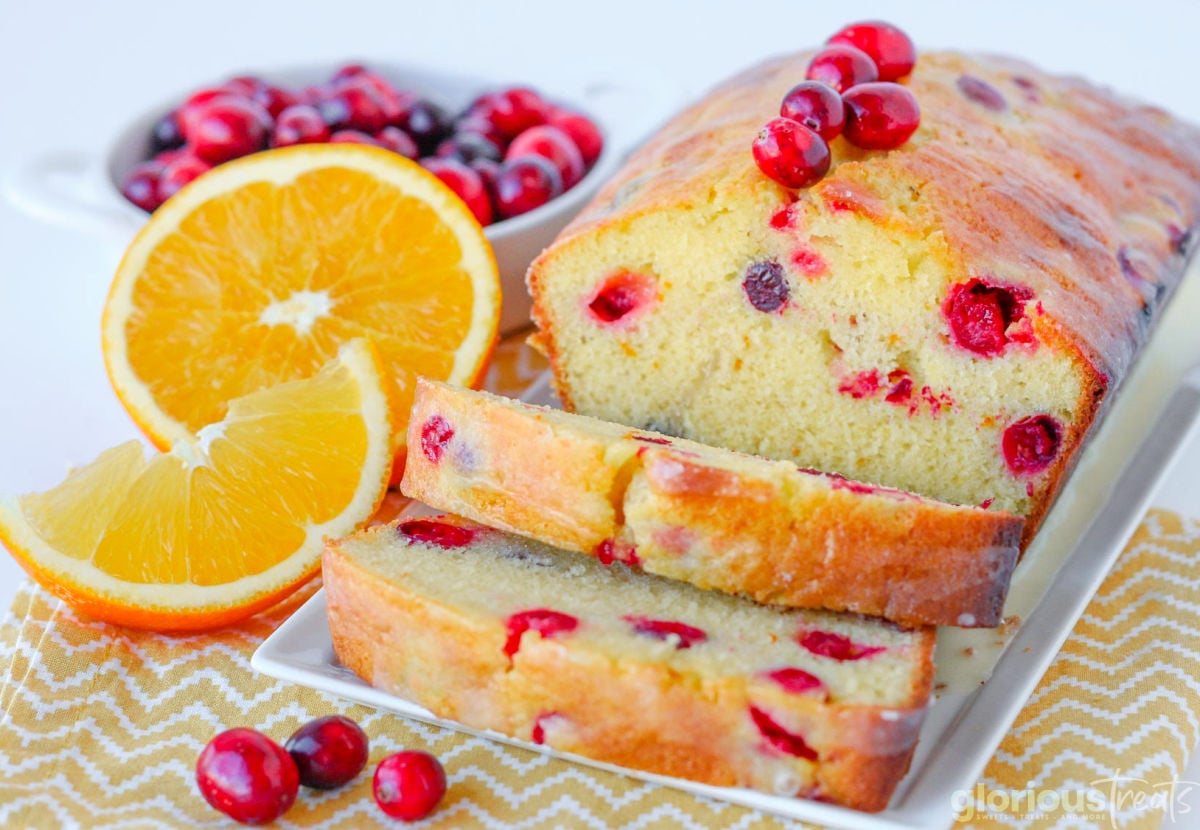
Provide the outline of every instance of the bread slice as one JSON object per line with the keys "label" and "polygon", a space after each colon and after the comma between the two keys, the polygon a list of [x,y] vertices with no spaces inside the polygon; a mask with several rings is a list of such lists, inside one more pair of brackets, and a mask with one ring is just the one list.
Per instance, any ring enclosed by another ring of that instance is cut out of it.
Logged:
{"label": "bread slice", "polygon": [[880,615],[907,625],[993,626],[999,623],[1021,533],[1022,520],[1002,512],[948,504],[755,457],[421,379],[412,412],[403,492],[432,506],[556,546],[638,566],[650,572],[770,603]]}
{"label": "bread slice", "polygon": [[864,810],[881,810],[908,767],[931,692],[933,633],[855,616],[776,608],[597,561],[450,516],[379,526],[328,544],[323,562],[330,628],[337,659],[372,685],[422,705],[441,717],[621,766],[718,785],[750,787],[779,795],[819,798]]}

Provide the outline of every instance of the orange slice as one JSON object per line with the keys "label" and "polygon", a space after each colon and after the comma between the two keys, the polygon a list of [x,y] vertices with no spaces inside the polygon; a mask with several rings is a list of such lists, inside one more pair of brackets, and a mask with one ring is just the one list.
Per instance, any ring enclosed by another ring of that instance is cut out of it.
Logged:
{"label": "orange slice", "polygon": [[45,492],[0,502],[0,540],[38,583],[91,617],[121,625],[162,630],[203,630],[235,622],[275,603],[317,572],[325,536],[342,536],[363,524],[382,501],[392,461],[390,385],[374,348],[361,338],[342,347],[337,358],[309,379],[285,383],[230,402],[224,419],[179,442],[167,453],[145,458],[142,444],[134,440],[108,450],[87,466],[72,471],[60,485]]}
{"label": "orange slice", "polygon": [[[492,251],[473,215],[452,191],[414,162],[382,149],[350,144],[313,144],[263,152],[219,166],[186,187],[156,211],[131,244],[118,269],[104,310],[102,344],[109,377],[122,403],[153,443],[162,449],[225,416],[227,401],[280,382],[308,377],[350,339],[364,335],[374,342],[396,387],[397,412],[408,413],[417,374],[468,386],[477,385],[496,341],[500,306],[499,280]],[[393,449],[402,458],[405,423],[396,424]]]}

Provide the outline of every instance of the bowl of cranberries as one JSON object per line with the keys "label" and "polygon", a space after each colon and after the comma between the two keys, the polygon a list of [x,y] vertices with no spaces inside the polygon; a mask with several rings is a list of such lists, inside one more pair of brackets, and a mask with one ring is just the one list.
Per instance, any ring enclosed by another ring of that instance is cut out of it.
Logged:
{"label": "bowl of cranberries", "polygon": [[375,145],[417,161],[456,192],[480,222],[495,251],[504,290],[501,330],[511,331],[529,322],[529,298],[523,282],[526,268],[616,168],[621,152],[633,145],[630,125],[639,122],[639,91],[611,85],[564,84],[565,91],[491,82],[480,78],[379,62],[304,67],[236,76],[188,90],[128,123],[99,162],[89,165],[85,156],[52,156],[34,163],[7,185],[13,202],[45,220],[102,230],[122,243],[164,201],[212,167],[252,153],[303,143],[346,142]]}

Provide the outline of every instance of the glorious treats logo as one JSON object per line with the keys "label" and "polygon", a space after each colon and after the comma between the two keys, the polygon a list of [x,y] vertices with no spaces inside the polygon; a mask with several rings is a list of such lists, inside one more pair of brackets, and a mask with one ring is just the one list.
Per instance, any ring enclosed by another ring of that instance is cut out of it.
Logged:
{"label": "glorious treats logo", "polygon": [[1095,824],[1116,828],[1125,825],[1134,815],[1159,814],[1172,820],[1192,812],[1193,806],[1200,806],[1200,782],[1173,779],[1158,782],[1118,773],[1073,787],[1048,788],[1038,787],[1032,781],[1023,789],[990,788],[981,782],[969,790],[956,790],[950,797],[956,820],[960,823],[1003,816],[1007,818],[1028,821],[1072,817]]}

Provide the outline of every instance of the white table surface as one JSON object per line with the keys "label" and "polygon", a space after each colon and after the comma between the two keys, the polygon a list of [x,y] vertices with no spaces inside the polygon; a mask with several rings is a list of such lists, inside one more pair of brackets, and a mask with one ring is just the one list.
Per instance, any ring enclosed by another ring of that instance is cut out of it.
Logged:
{"label": "white table surface", "polygon": [[[627,63],[650,67],[691,95],[763,56],[814,45],[848,21],[882,16],[904,27],[921,46],[1008,52],[1053,70],[1082,74],[1200,123],[1200,88],[1192,60],[1200,24],[1200,2],[1172,2],[910,2],[900,6],[878,2],[653,2],[646,0],[427,3],[295,0],[271,3],[219,0],[198,4],[0,0],[0,177],[51,150],[77,150],[98,155],[122,125],[150,104],[247,69],[357,59],[423,64],[512,81],[551,83],[557,66],[585,67],[603,80],[608,66]],[[0,494],[43,489],[58,482],[69,465],[87,462],[105,448],[138,434],[108,386],[99,349],[99,313],[121,246],[28,217],[0,202]],[[1155,504],[1200,516],[1200,441],[1193,441],[1163,485]],[[0,553],[0,609],[6,609],[23,573]],[[1195,762],[1180,778],[1200,782],[1200,763]],[[1180,817],[1178,826],[1200,813],[1200,794],[1189,816]]]}

